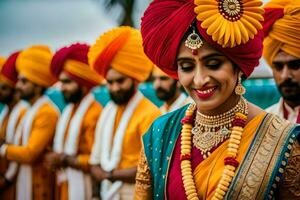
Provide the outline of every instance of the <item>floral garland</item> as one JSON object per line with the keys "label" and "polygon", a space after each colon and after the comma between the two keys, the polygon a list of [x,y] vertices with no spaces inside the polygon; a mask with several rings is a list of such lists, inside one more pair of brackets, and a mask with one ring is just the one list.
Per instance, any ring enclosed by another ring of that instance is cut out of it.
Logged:
{"label": "floral garland", "polygon": [[[228,146],[227,151],[227,155],[224,161],[225,166],[221,178],[213,196],[212,200],[219,200],[223,199],[235,174],[235,169],[239,166],[239,162],[236,159],[239,147],[240,142],[242,137],[243,129],[246,123],[248,111],[247,106],[245,109],[245,114],[238,112],[235,115],[235,117],[232,123],[233,127],[232,128]],[[181,153],[180,157],[181,163],[181,171],[183,183],[186,195],[188,200],[199,200],[193,176],[191,165],[192,134],[191,131],[193,127],[194,119],[194,115],[196,108],[196,104],[191,104],[186,111],[185,116],[181,121],[182,125],[183,123],[181,134]]]}

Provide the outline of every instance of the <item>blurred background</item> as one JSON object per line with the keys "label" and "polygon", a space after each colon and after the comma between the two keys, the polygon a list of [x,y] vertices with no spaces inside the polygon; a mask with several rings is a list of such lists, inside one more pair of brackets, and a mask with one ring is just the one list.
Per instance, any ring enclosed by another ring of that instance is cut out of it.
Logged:
{"label": "blurred background", "polygon": [[[151,0],[0,0],[0,55],[5,57],[9,56],[12,52],[26,48],[34,44],[42,44],[49,45],[55,52],[57,49],[75,42],[81,42],[93,44],[100,34],[110,29],[119,25],[127,25],[140,28],[140,19]],[[256,68],[250,79],[245,81],[244,84],[247,88],[246,98],[264,108],[278,100],[279,94],[273,80],[271,71],[263,59],[261,59],[260,66]],[[155,97],[151,83],[140,86],[157,105],[162,104]],[[102,88],[95,93],[100,95],[106,90]]]}
{"label": "blurred background", "polygon": [[107,30],[120,24],[124,24],[132,26],[139,27],[140,18],[144,10],[149,3],[149,0],[61,0],[0,0],[0,55],[7,56],[14,51],[25,48],[31,45],[40,43],[48,45],[54,50],[68,44],[72,43],[76,41],[81,42],[93,43],[100,34]]}

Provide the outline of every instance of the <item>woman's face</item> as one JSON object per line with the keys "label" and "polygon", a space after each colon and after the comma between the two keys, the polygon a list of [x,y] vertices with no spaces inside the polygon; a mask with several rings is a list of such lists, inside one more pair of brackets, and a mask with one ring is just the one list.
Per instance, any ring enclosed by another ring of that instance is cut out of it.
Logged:
{"label": "woman's face", "polygon": [[235,70],[232,62],[224,55],[213,48],[208,43],[204,42],[203,46],[199,49],[197,55],[193,55],[192,51],[184,45],[184,43],[181,44],[177,58],[178,74],[179,80],[183,86],[196,103],[197,107],[202,113],[213,114],[224,112],[234,106],[238,97],[235,95],[234,91],[238,78],[238,70]]}

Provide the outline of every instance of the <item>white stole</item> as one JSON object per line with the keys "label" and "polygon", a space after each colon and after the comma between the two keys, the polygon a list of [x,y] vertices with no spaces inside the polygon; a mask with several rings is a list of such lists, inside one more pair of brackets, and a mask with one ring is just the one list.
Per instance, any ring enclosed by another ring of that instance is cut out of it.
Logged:
{"label": "white stole", "polygon": [[[54,147],[53,145],[54,152],[60,153],[64,153],[68,155],[72,156],[76,155],[78,149],[80,133],[82,122],[85,115],[90,106],[94,102],[94,98],[93,94],[89,94],[82,100],[71,120],[71,115],[74,108],[74,104],[69,104],[64,110],[59,120],[57,125],[56,130],[54,141]],[[82,171],[68,167],[65,171],[58,171],[58,178],[59,182],[68,181],[68,195],[70,200],[76,200],[91,199],[90,192],[86,192],[91,189],[91,180],[89,175],[85,175]],[[70,122],[68,133],[65,143],[64,142],[67,126]]]}
{"label": "white stole", "polygon": [[[26,102],[21,100],[15,105],[10,114],[6,131],[6,143],[10,144],[19,145],[20,145],[20,141],[22,129],[22,127],[24,116],[21,120],[17,127],[18,120],[20,117],[21,111],[25,109],[28,109],[30,105]],[[10,161],[7,169],[4,175],[6,179],[11,180],[14,178],[17,173],[18,167],[18,163],[14,161]]]}
{"label": "white stole", "polygon": [[29,108],[29,104],[26,102],[21,100],[15,105],[11,112],[9,116],[8,123],[6,130],[6,143],[10,144],[15,142],[14,141],[15,132],[17,128],[17,126],[18,120],[20,116],[22,110],[27,109]]}
{"label": "white stole", "polygon": [[[126,107],[116,131],[112,146],[111,147],[111,143],[113,135],[114,125],[117,112],[117,105],[111,101],[105,106],[99,119],[98,120],[95,133],[95,140],[90,160],[90,164],[100,164],[103,170],[109,172],[116,168],[120,161],[121,157],[122,145],[124,136],[128,125],[134,111],[139,103],[143,97],[142,93],[138,91],[131,99]],[[112,183],[108,180],[103,180],[101,186],[101,196],[103,200],[115,200],[119,199],[118,191],[122,185],[122,181],[116,181]]]}
{"label": "white stole", "polygon": [[160,107],[160,109],[162,113],[162,114],[166,114],[167,112],[171,112],[175,110],[180,108],[181,106],[185,105],[185,100],[186,102],[187,96],[183,93],[181,93],[181,94],[172,104],[167,111],[165,103],[164,105]]}
{"label": "white stole", "polygon": [[[16,187],[16,199],[19,200],[32,200],[32,169],[30,165],[28,164],[21,164],[17,179]],[[22,121],[22,126],[20,129],[22,133],[22,144],[23,146],[27,145],[31,132],[32,124],[36,114],[43,105],[47,103],[52,103],[50,99],[49,100],[47,96],[43,96],[37,100],[34,104],[26,113]],[[19,133],[16,137],[20,136]]]}

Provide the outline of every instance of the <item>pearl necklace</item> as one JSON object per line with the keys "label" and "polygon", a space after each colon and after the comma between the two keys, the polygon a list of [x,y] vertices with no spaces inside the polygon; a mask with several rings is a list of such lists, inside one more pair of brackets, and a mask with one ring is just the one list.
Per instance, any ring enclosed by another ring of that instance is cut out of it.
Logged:
{"label": "pearl necklace", "polygon": [[[233,127],[232,128],[228,146],[227,151],[227,155],[224,160],[225,166],[219,182],[216,189],[212,199],[215,200],[219,200],[223,199],[235,174],[235,171],[239,164],[239,163],[236,159],[243,131],[243,127],[245,126],[248,112],[248,108],[247,105],[243,113],[239,112],[235,113],[235,116],[232,122]],[[181,121],[182,125],[183,124],[181,132],[181,153],[180,157],[181,163],[181,171],[183,183],[186,195],[188,200],[199,200],[197,193],[196,187],[193,176],[191,164],[192,135],[192,131],[194,120],[194,115],[196,108],[196,104],[191,104],[186,111],[185,116]]]}

